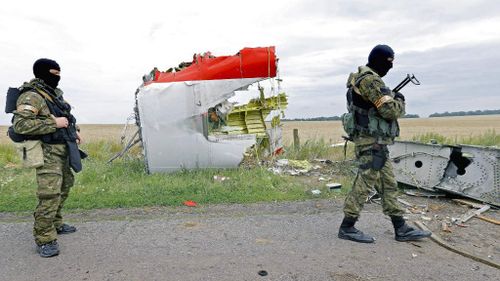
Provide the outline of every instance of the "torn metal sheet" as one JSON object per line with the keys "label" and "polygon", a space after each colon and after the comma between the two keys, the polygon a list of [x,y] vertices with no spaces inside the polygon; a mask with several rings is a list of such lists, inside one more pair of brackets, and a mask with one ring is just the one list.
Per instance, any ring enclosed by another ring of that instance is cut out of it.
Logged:
{"label": "torn metal sheet", "polygon": [[447,145],[425,144],[414,142],[398,141],[393,145],[389,146],[391,160],[393,164],[396,181],[431,191],[444,191],[457,194],[495,205],[500,207],[500,148],[463,145],[451,146]]}
{"label": "torn metal sheet", "polygon": [[[277,60],[274,47],[246,48],[233,56],[216,57],[209,53],[202,55],[195,55],[192,63],[181,63],[178,68],[160,72],[156,68],[143,78],[144,83],[136,92],[136,118],[140,131],[148,172],[170,172],[182,169],[207,168],[223,168],[236,167],[242,160],[247,149],[256,143],[261,133],[250,130],[249,116],[256,114],[260,118],[274,108],[269,107],[251,108],[242,111],[246,117],[244,130],[235,127],[228,117],[238,114],[239,110],[226,100],[235,95],[235,91],[246,89],[250,85],[260,81],[272,78],[277,75]],[[264,134],[268,128],[264,126]]]}
{"label": "torn metal sheet", "polygon": [[465,145],[461,145],[459,152],[471,161],[469,165],[465,167],[459,160],[450,162],[445,172],[443,180],[436,188],[441,190],[459,194],[463,194],[468,197],[499,206],[500,206],[500,149]]}

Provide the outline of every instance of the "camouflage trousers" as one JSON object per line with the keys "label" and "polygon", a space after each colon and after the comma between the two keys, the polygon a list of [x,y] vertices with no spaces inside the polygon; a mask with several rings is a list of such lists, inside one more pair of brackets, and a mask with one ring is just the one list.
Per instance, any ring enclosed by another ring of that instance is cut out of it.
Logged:
{"label": "camouflage trousers", "polygon": [[[381,198],[382,205],[384,214],[391,216],[402,216],[405,212],[398,203],[397,198],[398,192],[397,185],[390,160],[385,161],[381,169],[377,171],[370,166],[374,158],[371,152],[372,145],[356,145],[355,151],[358,162],[361,166],[358,171],[351,190],[348,194],[345,200],[344,211],[345,216],[358,218],[372,188],[375,188]],[[388,158],[388,152],[385,147],[385,152]]]}
{"label": "camouflage trousers", "polygon": [[66,145],[62,144],[43,144],[44,165],[36,169],[36,175],[38,186],[37,192],[38,204],[34,213],[34,220],[35,218],[33,233],[35,238],[35,242],[39,245],[47,243],[57,239],[57,235],[56,228],[59,228],[63,223],[61,212],[70,190],[74,183],[74,177],[69,166],[69,160]]}

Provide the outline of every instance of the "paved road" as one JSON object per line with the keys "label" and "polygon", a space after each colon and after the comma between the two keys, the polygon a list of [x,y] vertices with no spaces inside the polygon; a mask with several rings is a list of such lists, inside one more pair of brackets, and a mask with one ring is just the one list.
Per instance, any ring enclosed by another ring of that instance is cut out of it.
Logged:
{"label": "paved road", "polygon": [[[0,280],[183,280],[338,280],[342,281],[371,280],[500,280],[500,271],[445,250],[429,240],[413,244],[397,242],[393,239],[390,221],[381,214],[380,206],[368,204],[359,224],[360,228],[377,237],[376,244],[359,244],[335,238],[338,226],[342,217],[341,202],[309,201],[305,202],[217,206],[197,208],[170,208],[96,211],[69,215],[68,219],[78,227],[78,233],[60,236],[61,255],[48,259],[41,258],[36,254],[31,234],[32,223],[30,217],[22,217],[0,213]],[[267,271],[267,276],[259,276],[258,271]]]}

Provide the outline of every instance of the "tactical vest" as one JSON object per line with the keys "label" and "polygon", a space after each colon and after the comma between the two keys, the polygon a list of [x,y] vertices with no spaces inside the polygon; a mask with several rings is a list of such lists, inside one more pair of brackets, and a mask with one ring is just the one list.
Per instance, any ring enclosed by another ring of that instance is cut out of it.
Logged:
{"label": "tactical vest", "polygon": [[342,123],[345,131],[349,136],[352,141],[357,137],[363,134],[372,136],[378,139],[383,138],[389,138],[393,139],[399,135],[399,126],[397,120],[388,121],[379,115],[375,106],[370,102],[365,100],[358,91],[358,88],[362,80],[369,75],[374,75],[374,73],[368,71],[362,74],[352,83],[348,83],[348,89],[346,95],[348,113],[342,114]]}
{"label": "tactical vest", "polygon": [[56,117],[67,117],[69,124],[67,128],[59,128],[53,133],[42,135],[28,135],[18,134],[13,130],[13,126],[9,127],[8,133],[10,138],[15,142],[21,142],[27,140],[40,140],[45,143],[50,144],[65,144],[68,150],[69,158],[69,166],[77,173],[82,170],[82,166],[81,159],[87,158],[87,154],[79,149],[76,142],[77,138],[76,120],[70,112],[71,108],[60,96],[53,95],[42,89],[40,89],[34,85],[25,84],[20,90],[19,94],[28,91],[33,91],[41,95],[44,99],[49,109],[50,113]]}
{"label": "tactical vest", "polygon": [[[42,135],[29,135],[19,134],[14,131],[13,126],[10,126],[8,130],[8,134],[12,141],[17,142],[21,142],[27,140],[40,140],[45,143],[52,144],[66,144],[68,141],[75,142],[77,138],[76,129],[76,120],[70,112],[71,108],[61,97],[57,97],[53,95],[48,94],[47,91],[42,90],[34,86],[24,84],[16,94],[14,88],[10,88],[8,94],[12,95],[9,100],[17,102],[17,98],[23,93],[30,91],[36,92],[43,97],[51,114],[57,117],[66,117],[69,122],[68,128],[59,128],[53,133]],[[6,112],[8,108],[12,108],[7,101]]]}

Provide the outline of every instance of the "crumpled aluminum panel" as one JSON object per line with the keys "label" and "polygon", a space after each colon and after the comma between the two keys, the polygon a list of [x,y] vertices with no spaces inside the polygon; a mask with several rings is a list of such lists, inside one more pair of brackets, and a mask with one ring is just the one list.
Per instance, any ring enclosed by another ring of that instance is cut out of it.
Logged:
{"label": "crumpled aluminum panel", "polygon": [[435,188],[454,193],[464,195],[471,198],[498,206],[500,206],[500,149],[495,148],[461,145],[461,152],[473,161],[465,169],[465,173],[461,172],[462,174],[457,173],[457,166],[451,161],[446,170],[443,181]]}
{"label": "crumpled aluminum panel", "polygon": [[245,79],[234,79],[199,81],[174,82],[170,83],[155,83],[140,87],[137,96],[137,102],[141,126],[141,134],[148,172],[173,172],[181,169],[208,168],[224,168],[235,167],[240,163],[247,148],[256,143],[255,135],[222,136],[218,137],[208,136],[207,129],[203,115],[210,108],[234,95],[234,91],[264,79],[260,78],[247,78]]}
{"label": "crumpled aluminum panel", "polygon": [[403,183],[428,190],[435,191],[434,187],[440,183],[443,177],[446,168],[450,159],[451,148],[445,146],[404,141],[398,141],[388,147],[390,152],[390,156],[394,169],[395,176],[397,181]]}
{"label": "crumpled aluminum panel", "polygon": [[[390,158],[393,164],[396,181],[431,191],[444,191],[457,194],[497,206],[500,206],[500,149],[496,148],[465,145],[452,146],[401,141],[398,141],[393,145],[388,146],[390,153]],[[451,158],[453,152],[457,153],[463,157],[467,158],[471,163],[461,170],[458,168]]]}

